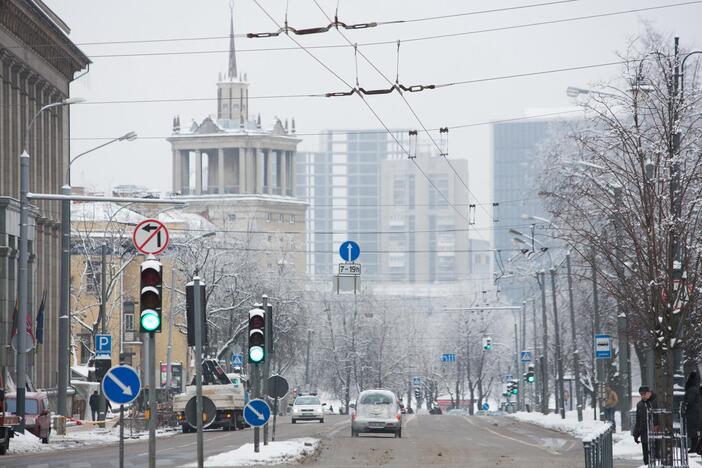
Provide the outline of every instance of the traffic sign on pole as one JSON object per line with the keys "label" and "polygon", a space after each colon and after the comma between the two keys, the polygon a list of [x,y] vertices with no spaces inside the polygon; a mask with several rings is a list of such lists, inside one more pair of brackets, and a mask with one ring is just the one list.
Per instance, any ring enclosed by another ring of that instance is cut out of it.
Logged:
{"label": "traffic sign on pole", "polygon": [[532,361],[532,358],[531,351],[521,351],[520,354],[520,358],[522,363],[524,364],[528,363]]}
{"label": "traffic sign on pole", "polygon": [[269,377],[266,383],[266,392],[269,397],[274,398],[283,398],[288,393],[289,389],[289,385],[286,379],[279,375],[274,375]]}
{"label": "traffic sign on pole", "polygon": [[442,353],[441,360],[443,362],[455,362],[456,360],[456,355],[452,353],[444,353],[443,355]]}
{"label": "traffic sign on pole", "polygon": [[244,419],[251,427],[260,427],[265,425],[268,421],[271,415],[271,411],[269,406],[264,400],[258,399],[254,399],[247,403],[244,409]]}
{"label": "traffic sign on pole", "polygon": [[596,359],[609,359],[612,357],[611,342],[611,337],[608,335],[595,335],[595,353]]}
{"label": "traffic sign on pole", "polygon": [[242,354],[232,354],[231,359],[231,365],[234,366],[243,366],[244,362]]}
{"label": "traffic sign on pole", "polygon": [[95,352],[96,356],[111,356],[111,345],[112,339],[111,335],[103,334],[95,334]]}
{"label": "traffic sign on pole", "polygon": [[104,396],[115,404],[127,404],[136,399],[141,389],[141,382],[138,373],[131,367],[127,365],[118,365],[109,369],[102,381],[102,388]]}
{"label": "traffic sign on pole", "polygon": [[148,219],[139,223],[136,227],[132,235],[133,244],[138,251],[146,255],[157,255],[165,250],[169,242],[169,234],[167,228],[161,221],[154,219]]}
{"label": "traffic sign on pole", "polygon": [[352,262],[356,260],[360,255],[360,247],[357,243],[353,241],[347,240],[340,245],[339,251],[341,258],[347,262]]}

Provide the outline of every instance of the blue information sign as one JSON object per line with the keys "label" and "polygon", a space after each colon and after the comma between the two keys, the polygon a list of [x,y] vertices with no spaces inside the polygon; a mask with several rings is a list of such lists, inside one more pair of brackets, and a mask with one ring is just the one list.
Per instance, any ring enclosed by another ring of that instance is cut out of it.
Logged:
{"label": "blue information sign", "polygon": [[489,409],[489,404],[487,403],[483,403],[482,408],[483,410],[488,411]]}
{"label": "blue information sign", "polygon": [[131,402],[136,399],[141,389],[141,383],[138,373],[132,367],[125,365],[118,365],[109,369],[102,382],[102,390],[107,399],[117,404],[126,404]]}
{"label": "blue information sign", "polygon": [[456,360],[456,355],[452,353],[444,353],[443,355],[442,353],[441,360],[443,362],[455,362]]}
{"label": "blue information sign", "polygon": [[609,359],[612,357],[611,342],[611,337],[608,335],[595,335],[595,353],[596,359]]}
{"label": "blue information sign", "polygon": [[244,409],[244,419],[250,426],[255,427],[264,426],[268,421],[271,415],[271,411],[269,406],[264,400],[258,399],[254,399],[247,403]]}
{"label": "blue information sign", "polygon": [[352,262],[356,260],[360,255],[360,246],[356,242],[347,240],[340,245],[339,252],[342,259],[347,262]]}
{"label": "blue information sign", "polygon": [[524,363],[528,363],[532,361],[531,351],[521,351],[520,354],[521,362]]}
{"label": "blue information sign", "polygon": [[95,337],[95,355],[102,355],[111,356],[111,345],[112,339],[111,335],[101,334],[97,334]]}

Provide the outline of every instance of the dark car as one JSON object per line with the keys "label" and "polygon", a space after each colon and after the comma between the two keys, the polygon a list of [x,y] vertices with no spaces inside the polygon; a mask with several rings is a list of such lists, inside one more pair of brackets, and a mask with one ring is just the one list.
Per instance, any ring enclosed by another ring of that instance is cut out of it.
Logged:
{"label": "dark car", "polygon": [[429,414],[436,415],[441,415],[442,413],[442,411],[440,407],[438,406],[434,406],[429,410]]}
{"label": "dark car", "polygon": [[[48,444],[51,430],[51,418],[47,393],[42,392],[27,392],[25,395],[25,428],[37,437],[41,439],[42,443]],[[6,411],[16,414],[16,393],[8,393],[5,400]]]}

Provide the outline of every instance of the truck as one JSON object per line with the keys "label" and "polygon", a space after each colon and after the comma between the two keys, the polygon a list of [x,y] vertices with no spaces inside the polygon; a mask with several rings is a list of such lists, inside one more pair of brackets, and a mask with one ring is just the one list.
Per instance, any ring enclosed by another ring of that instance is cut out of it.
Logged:
{"label": "truck", "polygon": [[[205,359],[202,364],[203,428],[222,428],[226,431],[245,428],[243,413],[245,403],[245,392],[243,379],[229,378],[215,359]],[[184,392],[175,395],[173,401],[173,411],[183,433],[196,431],[196,391],[195,378],[187,387]]]}
{"label": "truck", "polygon": [[5,384],[4,382],[5,368],[1,366],[0,371],[0,455],[4,455],[8,452],[11,437],[14,437],[14,428],[19,426],[19,417],[7,411],[5,404]]}

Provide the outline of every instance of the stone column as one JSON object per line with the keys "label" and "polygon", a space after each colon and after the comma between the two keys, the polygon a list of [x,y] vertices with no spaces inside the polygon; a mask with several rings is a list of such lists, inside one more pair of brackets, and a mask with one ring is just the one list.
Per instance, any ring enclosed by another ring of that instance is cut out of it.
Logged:
{"label": "stone column", "polygon": [[273,176],[274,158],[276,157],[276,153],[272,150],[265,150],[265,154],[267,155],[264,160],[267,165],[265,173],[268,179],[264,181],[264,185],[268,187],[267,194],[275,194],[275,189],[274,189],[276,181]]}
{"label": "stone column", "polygon": [[247,190],[246,183],[247,179],[246,148],[238,148],[237,152],[238,152],[237,162],[238,166],[238,175],[239,193],[244,194]]}
{"label": "stone column", "polygon": [[295,151],[289,151],[288,158],[289,156],[288,164],[289,164],[287,172],[287,177],[289,188],[288,192],[288,196],[294,197],[295,195],[296,174],[295,159]]}
{"label": "stone column", "polygon": [[287,196],[287,177],[288,151],[282,151],[280,160],[281,164],[278,168],[280,184],[280,192],[282,196]]}
{"label": "stone column", "polygon": [[173,165],[172,184],[172,191],[175,193],[180,191],[182,186],[181,161],[180,154],[179,150],[173,149],[172,152]]}
{"label": "stone column", "polygon": [[256,167],[256,184],[255,193],[260,194],[264,193],[263,189],[265,181],[264,180],[264,150],[253,148]]}
{"label": "stone column", "polygon": [[202,194],[202,178],[203,174],[202,154],[201,150],[195,150],[196,164],[195,162],[196,174],[196,179],[195,192],[198,196]]}
{"label": "stone column", "polygon": [[224,174],[225,170],[224,159],[224,149],[219,147],[218,152],[218,164],[217,168],[218,172],[217,174],[218,190],[218,194],[225,194],[224,181]]}

